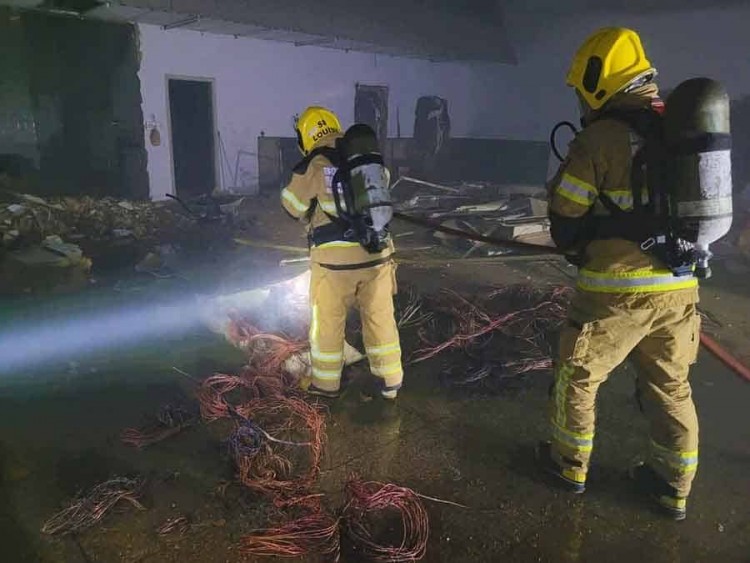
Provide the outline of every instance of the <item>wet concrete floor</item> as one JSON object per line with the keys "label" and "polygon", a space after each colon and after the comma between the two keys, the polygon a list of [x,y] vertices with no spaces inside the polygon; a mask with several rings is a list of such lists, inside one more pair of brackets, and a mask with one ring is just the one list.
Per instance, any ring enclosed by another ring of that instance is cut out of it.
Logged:
{"label": "wet concrete floor", "polygon": [[[633,372],[627,365],[614,373],[601,392],[595,462],[586,494],[577,498],[550,488],[534,469],[532,449],[544,434],[549,374],[532,375],[521,388],[494,396],[468,395],[446,389],[441,382],[441,358],[412,367],[396,408],[386,408],[380,403],[360,404],[356,380],[340,400],[329,405],[328,438],[320,484],[332,508],[340,505],[343,484],[350,473],[403,484],[426,495],[463,504],[466,508],[425,500],[431,521],[427,562],[520,561],[750,561],[750,387],[703,351],[691,377],[701,422],[701,464],[685,523],[660,520],[631,489],[624,472],[646,444],[646,425],[635,404]],[[193,382],[170,369],[174,365],[200,378],[216,370],[230,371],[241,366],[242,356],[211,332],[198,327],[184,334],[132,350],[114,351],[73,364],[63,363],[30,377],[5,378],[0,384],[0,540],[1,561],[130,562],[213,562],[254,561],[238,553],[238,540],[248,531],[269,523],[268,502],[231,483],[233,474],[222,439],[227,433],[221,422],[196,427],[141,452],[121,445],[118,436],[123,427],[134,426],[164,402],[192,398]],[[559,262],[514,262],[506,264],[402,265],[399,279],[428,292],[447,286],[471,294],[506,282],[564,283],[571,271]],[[41,524],[74,494],[113,475],[146,475],[149,480],[142,512],[126,507],[113,511],[99,525],[76,536],[57,539],[40,535]],[[745,320],[750,300],[742,285],[707,283],[702,298],[735,346],[748,343]],[[159,536],[154,529],[166,519],[187,515],[192,529],[183,536]]]}

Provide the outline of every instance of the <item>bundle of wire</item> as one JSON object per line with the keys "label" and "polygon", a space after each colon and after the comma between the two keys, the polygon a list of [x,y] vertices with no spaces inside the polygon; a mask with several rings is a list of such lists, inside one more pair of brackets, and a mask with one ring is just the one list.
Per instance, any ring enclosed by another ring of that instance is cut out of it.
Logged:
{"label": "bundle of wire", "polygon": [[272,556],[289,558],[306,556],[311,554],[324,555],[327,561],[339,561],[340,540],[339,521],[323,510],[319,509],[274,528],[263,529],[255,531],[241,539],[240,549],[243,553],[264,556]]}
{"label": "bundle of wire", "polygon": [[325,421],[320,409],[294,397],[275,397],[256,400],[244,405],[246,413],[252,413],[253,420],[240,418],[229,441],[231,454],[237,468],[239,481],[248,488],[272,496],[276,505],[280,507],[293,503],[301,496],[307,495],[315,483],[320,471]]}
{"label": "bundle of wire", "polygon": [[92,526],[103,518],[108,511],[116,505],[119,501],[124,500],[141,510],[145,509],[137,500],[143,485],[142,480],[117,477],[95,486],[86,495],[79,495],[69,502],[68,506],[49,519],[43,526],[41,530],[44,534],[57,535],[63,535],[84,530]]}
{"label": "bundle of wire", "polygon": [[248,367],[252,368],[256,373],[265,374],[275,374],[283,370],[284,363],[293,355],[304,352],[309,349],[309,342],[305,339],[295,339],[283,334],[264,333],[255,326],[246,318],[233,314],[230,319],[227,337],[231,343],[246,352],[248,359]]}
{"label": "bundle of wire", "polygon": [[177,517],[169,518],[159,526],[156,530],[159,535],[162,536],[168,535],[174,533],[181,535],[188,531],[190,527],[190,523],[187,517],[183,516],[179,516]]}
{"label": "bundle of wire", "polygon": [[201,415],[204,420],[208,422],[222,418],[226,418],[230,416],[230,405],[225,395],[236,389],[249,386],[247,381],[240,377],[235,375],[221,374],[214,374],[203,381],[196,393],[200,406]]}
{"label": "bundle of wire", "polygon": [[418,327],[429,321],[433,318],[434,313],[425,310],[424,302],[419,292],[415,286],[408,286],[405,291],[399,292],[395,299],[397,323],[399,329],[403,330],[409,328]]}
{"label": "bundle of wire", "polygon": [[[353,475],[346,484],[347,503],[342,514],[342,520],[347,536],[352,542],[354,549],[364,558],[371,561],[394,562],[415,561],[425,557],[429,532],[429,522],[427,512],[418,495],[411,489],[393,484],[373,481],[365,481]],[[393,523],[394,519],[400,520],[400,530],[395,533],[400,537],[396,542],[386,543],[381,539],[384,534],[382,527]],[[380,523],[381,530],[376,530]]]}
{"label": "bundle of wire", "polygon": [[154,420],[139,428],[125,428],[121,434],[121,440],[124,444],[135,447],[140,449],[162,441],[193,425],[196,420],[196,416],[191,410],[179,405],[168,404],[161,407]]}
{"label": "bundle of wire", "polygon": [[454,291],[448,290],[433,298],[424,300],[434,316],[419,328],[418,335],[424,346],[413,354],[411,363],[422,362],[454,349],[464,353],[459,365],[447,365],[443,373],[449,385],[496,390],[506,389],[509,383],[519,380],[517,376],[536,371],[550,370],[552,363],[552,350],[551,337],[564,321],[569,293],[568,288],[558,286],[539,288],[527,285],[512,285],[499,288],[483,297],[470,300]]}

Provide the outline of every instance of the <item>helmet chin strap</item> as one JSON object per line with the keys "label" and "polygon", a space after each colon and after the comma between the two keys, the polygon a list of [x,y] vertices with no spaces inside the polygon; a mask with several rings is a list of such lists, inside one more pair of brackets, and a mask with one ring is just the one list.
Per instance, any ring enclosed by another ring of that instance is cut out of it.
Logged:
{"label": "helmet chin strap", "polygon": [[303,147],[303,141],[301,132],[299,129],[299,114],[294,114],[292,117],[292,127],[295,132],[297,140],[298,147],[300,151],[303,155],[307,155]]}
{"label": "helmet chin strap", "polygon": [[594,113],[594,111],[576,89],[576,96],[578,103],[579,114],[581,127],[585,128],[592,118]]}

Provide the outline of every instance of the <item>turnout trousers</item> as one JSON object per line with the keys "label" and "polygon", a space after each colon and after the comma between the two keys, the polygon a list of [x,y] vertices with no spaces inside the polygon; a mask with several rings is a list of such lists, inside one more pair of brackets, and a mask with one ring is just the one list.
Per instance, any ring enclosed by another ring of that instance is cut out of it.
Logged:
{"label": "turnout trousers", "polygon": [[340,387],[347,313],[355,305],[360,311],[365,349],[369,362],[371,373],[382,380],[385,389],[399,389],[403,379],[399,334],[395,316],[393,298],[396,291],[395,271],[396,265],[391,261],[374,266],[354,269],[335,269],[313,262],[312,267],[310,290],[312,313],[310,336],[312,368],[312,386],[325,391],[338,391]]}
{"label": "turnout trousers", "polygon": [[700,319],[694,304],[652,309],[629,309],[594,303],[588,304],[585,299],[577,299],[570,311],[568,322],[561,332],[551,402],[552,458],[563,468],[563,474],[579,482],[584,482],[593,448],[595,428],[595,406],[598,388],[606,380],[611,371],[629,357],[637,369],[637,390],[644,413],[648,420],[650,439],[648,462],[658,474],[682,496],[687,498],[698,466],[698,421],[688,378],[689,366],[696,361],[699,345]]}

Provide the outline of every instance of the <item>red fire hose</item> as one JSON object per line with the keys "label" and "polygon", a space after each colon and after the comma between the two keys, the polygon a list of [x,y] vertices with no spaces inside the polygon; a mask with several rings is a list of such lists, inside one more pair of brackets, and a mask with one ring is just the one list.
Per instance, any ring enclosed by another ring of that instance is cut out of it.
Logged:
{"label": "red fire hose", "polygon": [[[457,229],[449,228],[429,220],[414,217],[396,212],[394,217],[413,224],[456,236],[501,247],[538,252],[556,253],[563,254],[559,249],[516,241],[509,241],[467,232]],[[746,381],[750,382],[750,369],[715,340],[701,331],[700,338],[701,344],[727,367]]]}
{"label": "red fire hose", "polygon": [[723,347],[714,339],[702,331],[700,337],[701,344],[718,359],[725,365],[746,381],[750,382],[750,369]]}

